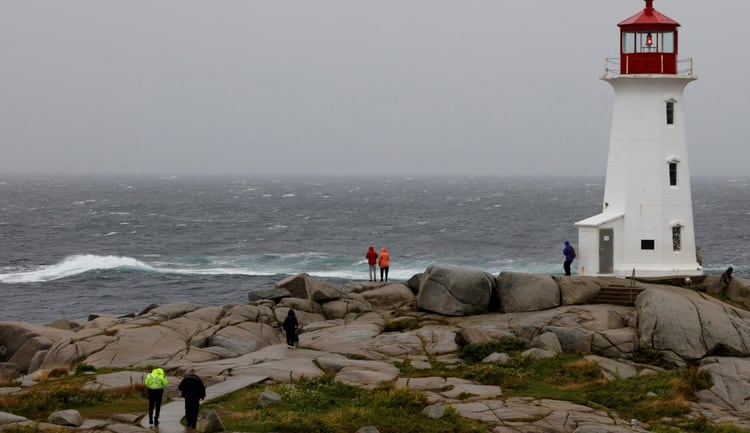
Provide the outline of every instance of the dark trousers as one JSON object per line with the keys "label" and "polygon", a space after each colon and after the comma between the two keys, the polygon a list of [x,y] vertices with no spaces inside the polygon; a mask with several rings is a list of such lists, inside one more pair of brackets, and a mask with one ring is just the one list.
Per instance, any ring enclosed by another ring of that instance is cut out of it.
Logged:
{"label": "dark trousers", "polygon": [[285,332],[287,344],[289,346],[294,346],[294,345],[296,341],[296,330],[288,331],[289,330],[285,331]]}
{"label": "dark trousers", "polygon": [[158,422],[163,395],[164,389],[153,389],[147,388],[147,392],[149,403],[148,410],[149,420],[149,424],[153,424],[154,422]]}
{"label": "dark trousers", "polygon": [[199,410],[200,402],[199,398],[185,398],[185,409],[186,425],[194,429],[196,428],[197,419]]}
{"label": "dark trousers", "polygon": [[[383,281],[387,281],[388,279],[388,275],[389,267],[381,267],[380,270],[380,280]],[[385,280],[384,278],[385,275]]]}
{"label": "dark trousers", "polygon": [[568,261],[566,260],[563,264],[564,269],[566,277],[571,275],[571,265],[572,261]]}

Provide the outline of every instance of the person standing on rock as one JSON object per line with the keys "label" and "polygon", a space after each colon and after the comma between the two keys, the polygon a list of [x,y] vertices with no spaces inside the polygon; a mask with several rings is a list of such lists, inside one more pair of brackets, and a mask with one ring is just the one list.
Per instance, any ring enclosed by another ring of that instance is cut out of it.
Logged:
{"label": "person standing on rock", "polygon": [[168,381],[162,368],[155,368],[145,378],[144,383],[147,389],[147,392],[149,404],[148,408],[149,424],[157,426],[159,425],[159,419],[160,411],[164,390],[168,384]]}
{"label": "person standing on rock", "polygon": [[721,274],[720,279],[722,286],[720,293],[720,295],[725,296],[728,288],[731,284],[733,277],[733,268],[734,267],[730,266]]}
{"label": "person standing on rock", "polygon": [[190,369],[183,379],[181,381],[178,387],[185,402],[185,415],[187,427],[194,429],[196,428],[197,420],[200,405],[200,401],[206,397],[205,387],[200,377],[196,375],[194,369]]}
{"label": "person standing on rock", "polygon": [[369,272],[369,279],[372,283],[372,281],[377,281],[377,271],[376,267],[377,263],[378,255],[373,246],[371,245],[368,250],[366,254],[366,258],[368,262]]}
{"label": "person standing on rock", "polygon": [[565,260],[563,264],[564,270],[566,276],[571,276],[571,265],[576,255],[574,247],[566,240],[564,250],[563,248],[563,253],[565,257]]}
{"label": "person standing on rock", "polygon": [[295,348],[295,343],[299,341],[298,332],[298,328],[299,324],[295,314],[294,310],[290,309],[284,321],[282,326],[286,336],[287,348],[291,349]]}
{"label": "person standing on rock", "polygon": [[388,281],[389,263],[390,259],[388,251],[384,246],[380,252],[378,258],[378,262],[380,269],[380,281]]}

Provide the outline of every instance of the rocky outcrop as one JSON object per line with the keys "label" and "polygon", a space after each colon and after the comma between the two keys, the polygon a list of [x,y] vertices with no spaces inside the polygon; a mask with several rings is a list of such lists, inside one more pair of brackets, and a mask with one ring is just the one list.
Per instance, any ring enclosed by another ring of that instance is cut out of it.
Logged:
{"label": "rocky outcrop", "polygon": [[506,313],[543,310],[553,308],[560,305],[560,288],[552,277],[547,276],[510,272],[501,272],[498,278],[497,286],[499,294],[500,304],[500,311]]}
{"label": "rocky outcrop", "polygon": [[418,308],[449,316],[461,316],[486,313],[490,310],[490,303],[495,284],[495,280],[490,274],[480,271],[444,266],[432,266],[427,269],[420,279],[420,285],[417,301]]}
{"label": "rocky outcrop", "polygon": [[311,280],[308,274],[303,273],[301,274],[293,275],[284,278],[275,284],[275,289],[282,289],[287,291],[294,297],[304,299],[310,299],[310,292]]}
{"label": "rocky outcrop", "polygon": [[74,332],[62,329],[20,322],[2,322],[0,329],[0,362],[6,362],[16,367],[17,371],[26,372],[31,368],[38,367],[39,354],[48,349],[57,341],[72,337]]}
{"label": "rocky outcrop", "polygon": [[416,298],[410,289],[405,284],[391,284],[363,292],[362,293],[363,298],[371,303],[375,307],[397,307],[405,305],[411,306],[415,302]]}
{"label": "rocky outcrop", "polygon": [[[495,279],[485,273],[437,266],[420,275],[419,296],[403,283],[351,283],[341,287],[334,296],[308,296],[316,285],[305,283],[306,298],[283,297],[277,301],[265,299],[241,306],[205,306],[189,303],[153,306],[134,316],[91,315],[91,320],[47,327],[14,322],[0,322],[0,337],[6,346],[6,359],[24,359],[25,370],[8,361],[2,366],[15,374],[82,363],[98,367],[129,368],[133,370],[93,377],[86,389],[110,389],[142,382],[144,371],[156,364],[175,374],[194,367],[203,378],[218,382],[233,376],[258,376],[281,382],[332,373],[339,381],[371,389],[389,384],[424,391],[434,403],[449,404],[462,416],[489,422],[496,431],[618,431],[624,423],[592,408],[554,401],[502,397],[502,390],[452,378],[403,379],[397,364],[408,362],[412,368],[429,368],[434,359],[447,364],[458,363],[462,346],[508,337],[524,340],[532,347],[523,356],[550,357],[561,351],[587,354],[586,359],[598,363],[607,378],[628,377],[656,370],[627,360],[641,348],[653,349],[679,363],[698,361],[713,379],[713,388],[699,392],[694,411],[711,420],[737,419],[742,426],[750,421],[750,362],[743,358],[750,356],[750,313],[701,292],[672,286],[646,285],[633,306],[580,303],[598,289],[623,282],[581,277],[556,278],[502,272],[495,295],[502,312],[475,313],[490,310]],[[290,307],[296,310],[301,326],[300,349],[287,350],[280,325]],[[444,300],[425,304],[449,309],[453,314],[436,313],[418,304],[438,292]],[[401,320],[416,324],[391,333],[391,325]],[[509,355],[496,353],[487,357],[487,362],[505,362]],[[22,383],[33,380],[34,375],[27,375]],[[569,293],[589,293],[577,297]]]}
{"label": "rocky outcrop", "polygon": [[750,312],[728,305],[704,294],[670,286],[660,286],[656,288],[649,288],[639,295],[636,301],[636,307],[639,313],[638,331],[640,346],[660,351],[666,357],[678,362],[698,360],[711,355],[750,356]]}

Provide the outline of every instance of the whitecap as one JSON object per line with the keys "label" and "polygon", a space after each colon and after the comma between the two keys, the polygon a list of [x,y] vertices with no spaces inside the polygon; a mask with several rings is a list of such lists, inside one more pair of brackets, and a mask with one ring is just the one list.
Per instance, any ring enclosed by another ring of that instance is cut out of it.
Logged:
{"label": "whitecap", "polygon": [[76,275],[95,270],[125,268],[138,269],[152,271],[156,271],[152,267],[131,257],[115,256],[81,255],[77,255],[68,257],[56,264],[41,266],[29,271],[4,274],[0,274],[0,282],[7,283],[25,283],[51,281]]}

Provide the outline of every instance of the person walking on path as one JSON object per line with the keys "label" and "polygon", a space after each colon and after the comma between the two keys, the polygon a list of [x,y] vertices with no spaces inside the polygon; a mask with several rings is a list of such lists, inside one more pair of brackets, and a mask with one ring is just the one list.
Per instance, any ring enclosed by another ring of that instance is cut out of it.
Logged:
{"label": "person walking on path", "polygon": [[388,281],[389,263],[390,259],[388,251],[384,246],[380,252],[378,258],[378,262],[380,269],[380,281]]}
{"label": "person walking on path", "polygon": [[168,381],[162,368],[156,368],[144,378],[144,383],[147,389],[148,399],[149,403],[148,407],[149,425],[159,425],[159,418],[164,389],[168,385]]}
{"label": "person walking on path", "polygon": [[196,375],[194,369],[190,369],[181,381],[178,387],[185,402],[185,415],[187,427],[194,429],[196,428],[198,414],[201,400],[205,398],[206,394],[205,386],[199,376]]}
{"label": "person walking on path", "polygon": [[377,271],[376,267],[378,255],[373,246],[370,246],[366,254],[366,258],[368,262],[369,272],[369,279],[372,283],[372,281],[377,281]]}
{"label": "person walking on path", "polygon": [[298,334],[298,328],[299,324],[295,314],[294,310],[290,309],[283,323],[283,328],[285,332],[287,344],[287,348],[292,349],[295,347],[295,343],[299,341]]}
{"label": "person walking on path", "polygon": [[565,257],[565,260],[563,264],[564,269],[566,277],[571,275],[571,264],[576,256],[575,250],[573,246],[566,240],[564,250],[563,248],[563,253]]}

